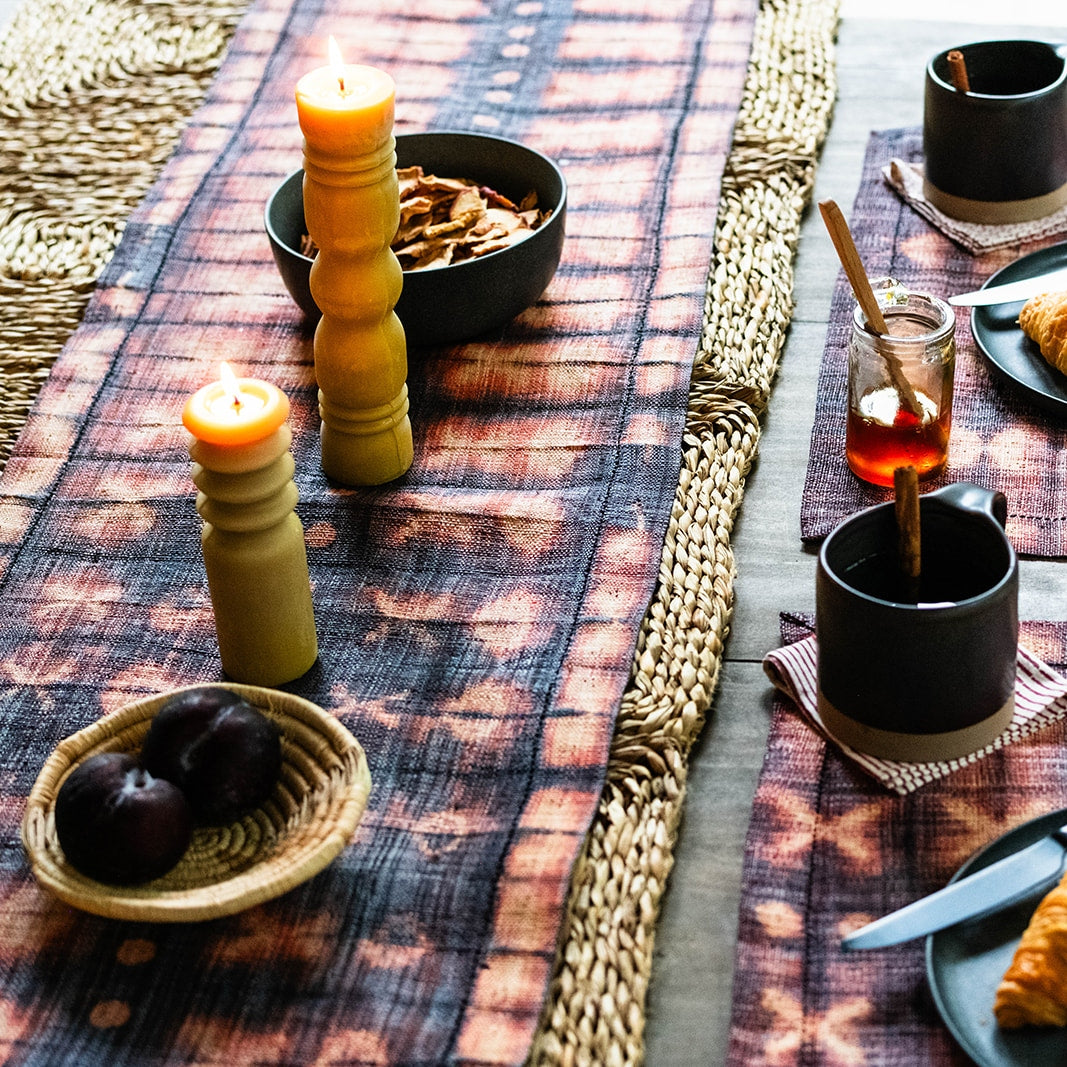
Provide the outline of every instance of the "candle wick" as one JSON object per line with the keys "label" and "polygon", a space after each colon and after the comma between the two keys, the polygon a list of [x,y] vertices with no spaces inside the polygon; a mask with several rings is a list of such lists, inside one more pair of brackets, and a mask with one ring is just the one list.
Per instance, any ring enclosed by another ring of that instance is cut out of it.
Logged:
{"label": "candle wick", "polygon": [[346,91],[345,84],[344,75],[338,75],[338,80],[340,92],[343,96]]}

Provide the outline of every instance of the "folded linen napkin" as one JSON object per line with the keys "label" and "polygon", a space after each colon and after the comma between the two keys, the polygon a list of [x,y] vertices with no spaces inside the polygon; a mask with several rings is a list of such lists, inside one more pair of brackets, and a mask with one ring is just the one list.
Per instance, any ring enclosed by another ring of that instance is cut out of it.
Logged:
{"label": "folded linen napkin", "polygon": [[975,255],[1026,242],[1067,233],[1067,205],[1046,217],[1026,222],[997,225],[971,223],[951,218],[935,207],[925,198],[923,187],[923,171],[921,165],[894,158],[881,170],[885,181],[919,214],[953,240]]}
{"label": "folded linen napkin", "polygon": [[791,699],[810,724],[848,757],[892,791],[904,795],[973,763],[995,751],[1035,732],[1067,715],[1067,680],[1020,645],[1018,653],[1014,718],[1003,734],[983,748],[966,756],[947,761],[909,762],[869,756],[837,740],[824,724],[817,710],[817,649],[815,636],[809,636],[766,654],[763,661],[764,670],[774,685]]}

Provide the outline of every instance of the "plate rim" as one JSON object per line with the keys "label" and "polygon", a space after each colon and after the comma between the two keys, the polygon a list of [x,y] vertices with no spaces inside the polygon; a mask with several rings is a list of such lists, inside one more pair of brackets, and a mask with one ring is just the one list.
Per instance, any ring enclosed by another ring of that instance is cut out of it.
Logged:
{"label": "plate rim", "polygon": [[[947,1003],[937,975],[937,953],[940,945],[953,936],[954,926],[931,934],[926,938],[924,956],[927,981],[938,1015],[961,1049],[969,1055],[979,1067],[1022,1067],[1021,1062],[988,1058],[986,1049],[973,1043],[972,1027],[962,1026],[958,1016]],[[1006,843],[1019,838],[1019,849],[1038,840],[1045,834],[1067,822],[1067,806],[1029,819],[1007,830],[973,853],[957,870],[949,880],[951,884],[999,859]],[[976,922],[987,922],[997,918],[995,913]],[[1023,934],[1020,930],[1019,937],[1014,939],[1012,952]]]}
{"label": "plate rim", "polygon": [[[1067,380],[1060,394],[1050,393],[1036,385],[1021,378],[1003,363],[985,335],[991,332],[991,327],[983,322],[983,316],[990,315],[990,306],[971,307],[970,330],[977,346],[994,372],[1012,387],[1020,390],[1025,397],[1048,412],[1067,417]],[[981,286],[981,291],[1006,282],[1021,280],[1060,266],[1067,267],[1067,241],[1060,241],[1025,254],[995,271]],[[1041,264],[1037,270],[1031,271],[1026,269],[1029,264]],[[1024,300],[1010,302],[1022,306]],[[1043,263],[1047,259],[1052,259],[1051,263]]]}

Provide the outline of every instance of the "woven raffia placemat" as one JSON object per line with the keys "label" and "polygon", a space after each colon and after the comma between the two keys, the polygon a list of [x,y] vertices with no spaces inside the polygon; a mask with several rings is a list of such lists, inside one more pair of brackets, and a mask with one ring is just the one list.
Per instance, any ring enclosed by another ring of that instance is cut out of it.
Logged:
{"label": "woven raffia placemat", "polygon": [[[756,28],[746,91],[724,180],[675,506],[663,551],[657,593],[644,621],[614,739],[604,795],[574,875],[552,986],[530,1061],[540,1063],[621,1063],[641,1060],[645,1006],[657,916],[670,869],[687,779],[687,759],[714,694],[732,607],[733,562],[730,538],[792,312],[792,265],[803,211],[811,195],[816,158],[828,125],[834,97],[833,41],[837,17],[837,0],[764,0]],[[53,360],[80,318],[95,280],[116,246],[125,218],[147,191],[216,70],[244,6],[226,3],[78,2],[74,0],[26,0],[0,42],[0,97],[6,133],[0,171],[0,461],[5,460]],[[60,94],[49,86],[49,69],[71,69]]]}

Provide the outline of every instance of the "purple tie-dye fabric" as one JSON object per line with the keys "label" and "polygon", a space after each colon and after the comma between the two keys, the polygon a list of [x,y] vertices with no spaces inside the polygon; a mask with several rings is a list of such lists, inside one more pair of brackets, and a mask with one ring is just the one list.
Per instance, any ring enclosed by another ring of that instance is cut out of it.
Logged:
{"label": "purple tie-dye fabric", "polygon": [[[881,949],[846,953],[840,946],[842,936],[943,886],[965,861],[1002,834],[1033,819],[1067,807],[1067,721],[1061,720],[904,797],[889,791],[817,734],[783,695],[775,695],[773,721],[746,842],[733,999],[729,1067],[839,1067],[846,1064],[876,1064],[882,1067],[963,1067],[970,1062],[939,1015],[927,977],[923,938]],[[1019,642],[1061,674],[1067,664],[1067,623],[1024,621]],[[990,975],[972,970],[973,1010],[964,1026],[970,1040],[978,1039],[973,1026],[992,1026]],[[987,928],[957,947],[961,964],[993,943],[1020,933],[1027,917],[1013,914],[1010,934]],[[1021,1033],[1004,1050],[1004,1063],[1061,1063]],[[813,633],[812,616],[782,615],[782,638],[789,643]]]}
{"label": "purple tie-dye fabric", "polygon": [[[1038,407],[1017,385],[999,379],[974,341],[967,309],[957,309],[957,360],[948,468],[940,477],[924,484],[923,491],[955,481],[970,481],[1005,493],[1009,503],[1007,531],[1018,552],[1048,558],[1067,557],[1067,480],[1063,475],[1063,457],[1067,452],[1067,421]],[[993,272],[1028,254],[1057,242],[1053,237],[976,256],[957,245],[910,208],[884,181],[881,171],[893,158],[922,162],[921,130],[898,129],[874,132],[868,144],[861,185],[849,221],[869,276],[892,276],[912,288],[946,296],[979,288]],[[842,273],[835,289],[818,385],[808,467],[801,508],[801,537],[813,541],[826,536],[843,518],[864,507],[890,499],[893,492],[867,484],[851,473],[844,458],[846,357],[854,300]]]}
{"label": "purple tie-dye fabric", "polygon": [[[0,722],[0,1052],[10,1064],[164,1064],[515,1063],[523,1061],[545,997],[573,864],[601,794],[608,746],[641,620],[652,592],[677,479],[690,365],[697,345],[721,172],[746,71],[756,0],[701,0],[665,6],[649,0],[428,1],[420,5],[259,0],[244,19],[212,91],[143,207],[136,212],[80,328],[57,362],[0,481],[2,718]],[[185,926],[130,924],[88,917],[54,901],[32,882],[17,837],[24,796],[57,740],[142,694],[220,677],[180,407],[226,361],[287,391],[322,656],[311,673],[289,687],[337,714],[366,747],[374,783],[368,811],[352,845],[324,873],[279,900],[226,920]],[[321,64],[327,34],[336,34],[348,59],[388,68],[398,85],[397,132],[462,127],[522,139],[558,159],[570,182],[567,243],[559,272],[542,301],[499,334],[461,347],[412,353],[409,380],[417,456],[409,474],[392,486],[356,491],[329,486],[320,472],[310,333],[281,286],[261,225],[266,196],[301,160],[292,87],[303,72]]]}

